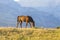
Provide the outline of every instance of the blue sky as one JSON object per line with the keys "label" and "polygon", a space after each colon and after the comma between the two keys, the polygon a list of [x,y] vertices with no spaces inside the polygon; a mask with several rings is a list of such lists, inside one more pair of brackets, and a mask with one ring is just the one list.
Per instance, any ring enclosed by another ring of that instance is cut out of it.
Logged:
{"label": "blue sky", "polygon": [[27,7],[50,7],[50,6],[54,7],[60,4],[60,0],[13,0],[18,3],[22,6]]}

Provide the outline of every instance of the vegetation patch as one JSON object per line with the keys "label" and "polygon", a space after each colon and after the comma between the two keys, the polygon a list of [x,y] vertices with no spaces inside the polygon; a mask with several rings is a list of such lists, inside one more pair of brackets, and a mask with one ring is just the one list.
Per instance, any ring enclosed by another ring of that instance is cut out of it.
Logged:
{"label": "vegetation patch", "polygon": [[43,29],[45,28],[41,29],[43,28],[0,28],[0,40],[60,40],[60,29],[51,29],[47,28],[49,29]]}

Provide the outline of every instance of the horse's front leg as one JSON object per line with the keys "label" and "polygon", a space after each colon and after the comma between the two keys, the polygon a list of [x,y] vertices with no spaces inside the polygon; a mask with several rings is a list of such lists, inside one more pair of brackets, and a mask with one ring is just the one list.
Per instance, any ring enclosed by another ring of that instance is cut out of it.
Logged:
{"label": "horse's front leg", "polygon": [[29,23],[31,28],[32,28],[31,23],[30,21]]}
{"label": "horse's front leg", "polygon": [[31,28],[35,27],[34,26],[32,22],[31,23]]}

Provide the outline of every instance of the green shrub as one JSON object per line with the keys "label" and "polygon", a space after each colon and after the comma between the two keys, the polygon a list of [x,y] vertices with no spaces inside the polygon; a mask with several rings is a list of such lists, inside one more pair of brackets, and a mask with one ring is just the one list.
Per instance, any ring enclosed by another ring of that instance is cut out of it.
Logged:
{"label": "green shrub", "polygon": [[57,27],[57,29],[60,29],[60,27]]}

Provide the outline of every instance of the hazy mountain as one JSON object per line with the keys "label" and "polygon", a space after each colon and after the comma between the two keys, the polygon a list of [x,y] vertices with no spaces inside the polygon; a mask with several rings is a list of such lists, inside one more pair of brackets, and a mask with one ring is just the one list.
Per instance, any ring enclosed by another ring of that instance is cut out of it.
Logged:
{"label": "hazy mountain", "polygon": [[[22,7],[18,4],[15,2],[11,0],[10,1],[6,0],[5,1],[4,3],[4,1],[0,1],[0,26],[16,26],[16,19],[18,15],[28,15],[32,16],[32,17],[34,20],[36,24],[36,26],[41,27],[39,26],[48,27],[53,27],[60,26],[60,20],[52,14],[49,13],[51,12],[42,11],[35,8],[27,7]],[[5,2],[8,1],[8,3]]]}

